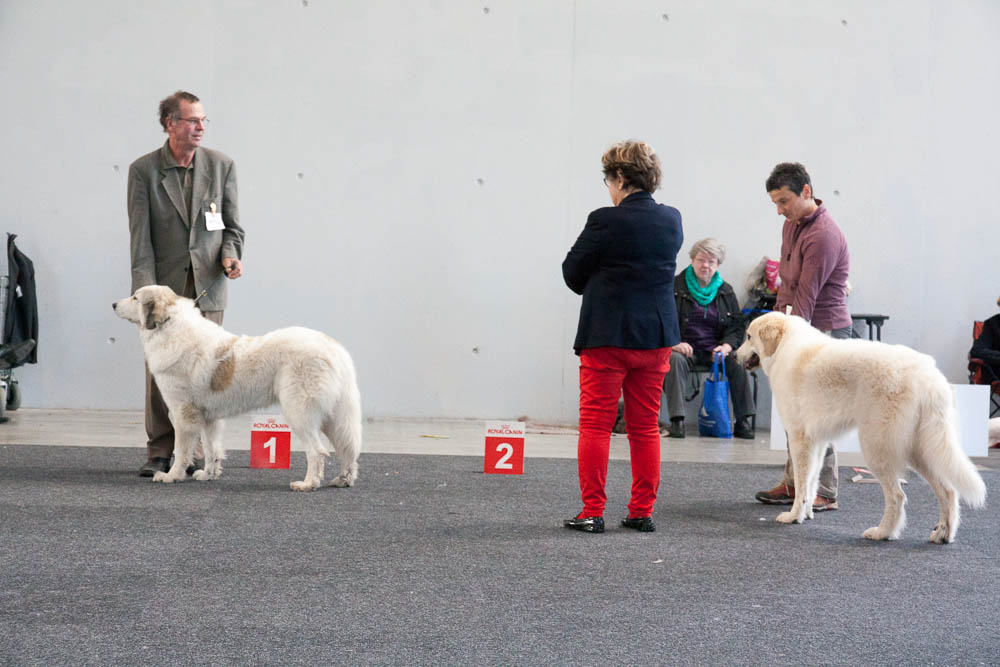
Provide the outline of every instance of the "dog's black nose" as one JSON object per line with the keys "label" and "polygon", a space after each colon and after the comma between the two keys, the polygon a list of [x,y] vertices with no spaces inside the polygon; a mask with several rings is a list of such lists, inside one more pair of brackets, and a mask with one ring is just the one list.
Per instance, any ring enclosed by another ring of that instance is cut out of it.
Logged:
{"label": "dog's black nose", "polygon": [[116,302],[113,302],[112,304],[112,308],[116,313]]}

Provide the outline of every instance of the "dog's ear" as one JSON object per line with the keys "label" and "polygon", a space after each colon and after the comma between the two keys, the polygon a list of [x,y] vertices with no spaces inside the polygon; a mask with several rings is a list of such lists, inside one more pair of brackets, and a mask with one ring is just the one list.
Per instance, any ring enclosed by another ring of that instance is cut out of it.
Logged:
{"label": "dog's ear", "polygon": [[141,305],[143,314],[142,318],[144,329],[154,329],[163,322],[157,320],[155,312],[155,304],[153,300],[143,301]]}
{"label": "dog's ear", "polygon": [[146,329],[155,329],[160,326],[169,318],[168,309],[172,302],[169,302],[165,299],[157,295],[153,295],[152,297],[142,303],[143,322]]}
{"label": "dog's ear", "polygon": [[769,357],[773,355],[780,341],[785,329],[786,323],[784,319],[769,319],[766,321],[762,321],[757,333],[763,347],[764,356]]}

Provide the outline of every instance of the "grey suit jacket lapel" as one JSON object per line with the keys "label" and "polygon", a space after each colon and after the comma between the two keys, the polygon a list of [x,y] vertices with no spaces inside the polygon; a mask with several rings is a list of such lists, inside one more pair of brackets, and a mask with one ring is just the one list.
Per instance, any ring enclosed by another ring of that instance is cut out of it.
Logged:
{"label": "grey suit jacket lapel", "polygon": [[179,184],[175,175],[171,173],[171,169],[163,169],[161,172],[161,182],[168,196],[185,226],[190,227],[187,216],[184,211],[183,194]]}
{"label": "grey suit jacket lapel", "polygon": [[[176,176],[171,172],[173,171],[161,152],[161,183],[169,198],[175,208],[183,223],[190,229],[190,224],[185,210],[183,192]],[[165,146],[164,150],[170,150]]]}
{"label": "grey suit jacket lapel", "polygon": [[205,154],[199,149],[196,153],[194,161],[193,185],[192,190],[191,215],[189,219],[192,225],[197,224],[198,216],[205,195],[209,188],[211,181],[208,171],[207,159]]}

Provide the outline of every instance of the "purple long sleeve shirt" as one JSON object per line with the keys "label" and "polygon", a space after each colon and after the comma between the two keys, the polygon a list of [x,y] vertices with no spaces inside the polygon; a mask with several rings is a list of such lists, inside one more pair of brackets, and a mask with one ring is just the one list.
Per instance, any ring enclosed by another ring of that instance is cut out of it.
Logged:
{"label": "purple long sleeve shirt", "polygon": [[846,287],[849,271],[849,254],[846,239],[821,200],[817,199],[818,209],[811,215],[797,223],[784,221],[779,272],[781,283],[777,297],[776,310],[786,313],[786,305],[792,305],[792,315],[798,315],[811,322],[813,327],[825,331],[851,326],[852,322],[846,303]]}

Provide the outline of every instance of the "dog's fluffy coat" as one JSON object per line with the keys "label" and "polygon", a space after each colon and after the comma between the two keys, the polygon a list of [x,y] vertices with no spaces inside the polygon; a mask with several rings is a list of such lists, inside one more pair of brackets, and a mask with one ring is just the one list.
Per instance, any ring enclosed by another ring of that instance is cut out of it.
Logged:
{"label": "dog's fluffy coat", "polygon": [[168,286],[146,286],[112,305],[117,316],[137,324],[146,361],[168,408],[175,431],[174,463],[167,473],[157,472],[153,480],[166,483],[184,480],[200,437],[206,466],[193,474],[198,481],[219,478],[225,453],[220,439],[225,418],[279,403],[295,438],[305,446],[308,464],[305,480],[291,483],[292,490],[314,490],[322,483],[325,459],[330,452],[323,437],[331,443],[340,464],[340,474],[330,482],[335,486],[352,486],[357,478],[362,429],[361,403],[352,359],[344,347],[321,332],[299,327],[280,329],[259,337],[237,336],[201,316],[192,299],[177,296]]}
{"label": "dog's fluffy coat", "polygon": [[952,542],[960,522],[959,497],[973,508],[985,504],[986,488],[974,465],[960,448],[952,390],[932,358],[906,347],[863,340],[832,340],[800,318],[771,312],[750,322],[745,341],[737,351],[737,358],[751,369],[759,363],[768,374],[776,406],[787,431],[796,495],[791,509],[778,515],[778,522],[799,523],[813,516],[812,501],[817,492],[819,471],[828,440],[856,426],[862,451],[868,466],[881,484],[886,504],[880,524],[864,531],[864,537],[875,540],[897,539],[905,525],[905,495],[899,482],[908,467],[918,472],[932,487],[940,504],[940,517],[929,538],[934,543]]}

